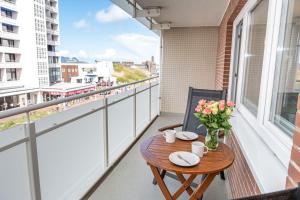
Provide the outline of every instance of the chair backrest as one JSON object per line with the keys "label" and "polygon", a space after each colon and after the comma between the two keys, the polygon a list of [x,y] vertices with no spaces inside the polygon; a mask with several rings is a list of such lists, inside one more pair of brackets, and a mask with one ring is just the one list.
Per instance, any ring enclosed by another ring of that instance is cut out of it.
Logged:
{"label": "chair backrest", "polygon": [[298,187],[291,189],[290,189],[279,191],[274,192],[260,195],[258,195],[247,197],[236,199],[234,200],[300,200],[300,184],[298,184]]}
{"label": "chair backrest", "polygon": [[189,86],[188,99],[184,120],[183,125],[183,131],[189,131],[194,132],[201,135],[206,135],[207,130],[204,126],[199,128],[198,128],[201,123],[199,121],[194,115],[195,111],[195,109],[200,99],[213,100],[219,100],[226,99],[226,90],[215,90],[197,89],[190,87]]}

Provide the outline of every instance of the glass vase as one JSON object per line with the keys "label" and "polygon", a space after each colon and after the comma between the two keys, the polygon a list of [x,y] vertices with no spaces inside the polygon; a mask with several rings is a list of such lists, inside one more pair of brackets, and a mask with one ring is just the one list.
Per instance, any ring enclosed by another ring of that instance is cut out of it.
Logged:
{"label": "glass vase", "polygon": [[207,130],[207,134],[205,138],[205,145],[208,149],[210,151],[216,151],[218,147],[219,143],[218,132],[218,130]]}

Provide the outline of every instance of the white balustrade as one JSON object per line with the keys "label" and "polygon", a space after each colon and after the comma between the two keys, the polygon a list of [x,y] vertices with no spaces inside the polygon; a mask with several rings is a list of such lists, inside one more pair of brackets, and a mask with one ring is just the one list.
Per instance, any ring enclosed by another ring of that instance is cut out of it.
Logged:
{"label": "white balustrade", "polygon": [[109,96],[105,99],[96,100],[77,107],[73,107],[41,119],[30,123],[31,129],[24,125],[19,125],[13,128],[0,132],[0,199],[18,200],[21,199],[39,199],[40,197],[44,200],[61,199],[80,199],[93,185],[126,150],[144,130],[159,113],[159,82],[151,82],[129,90],[124,91],[119,94]]}

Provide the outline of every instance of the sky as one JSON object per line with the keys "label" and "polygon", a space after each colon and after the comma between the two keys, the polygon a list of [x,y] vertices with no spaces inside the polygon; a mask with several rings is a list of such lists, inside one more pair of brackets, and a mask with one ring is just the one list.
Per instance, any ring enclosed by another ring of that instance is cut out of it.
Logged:
{"label": "sky", "polygon": [[139,63],[146,60],[150,60],[151,56],[155,56],[156,63],[159,61],[159,37],[143,25],[138,22],[117,6],[110,2],[110,0],[59,0],[60,18],[60,24],[61,44],[59,47],[60,54],[63,56],[73,57],[73,56],[85,61],[93,62],[94,60],[125,61],[133,61]]}

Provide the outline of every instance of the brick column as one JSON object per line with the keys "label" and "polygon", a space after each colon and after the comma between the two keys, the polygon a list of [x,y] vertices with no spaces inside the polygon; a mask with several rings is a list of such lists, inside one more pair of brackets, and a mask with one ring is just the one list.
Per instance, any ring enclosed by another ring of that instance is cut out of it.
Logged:
{"label": "brick column", "polygon": [[296,184],[300,182],[300,94],[298,97],[297,110],[295,122],[296,127],[295,130],[293,137],[293,146],[292,148],[290,161],[288,171],[288,175],[286,181],[286,187],[289,188],[295,187],[298,185]]}
{"label": "brick column", "polygon": [[233,22],[247,1],[248,0],[231,0],[225,13],[219,28],[219,35],[218,48],[216,66],[216,88],[219,89],[226,89],[228,88],[229,76],[229,71],[231,55],[232,40]]}

